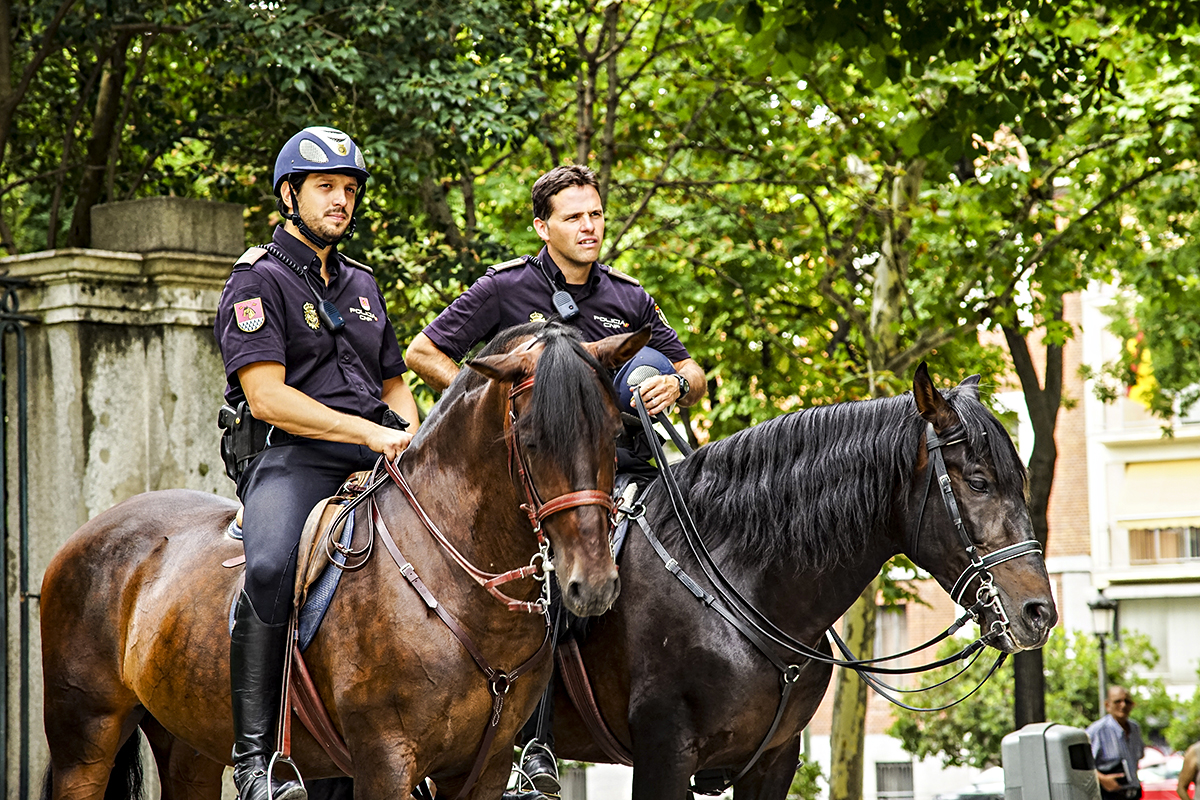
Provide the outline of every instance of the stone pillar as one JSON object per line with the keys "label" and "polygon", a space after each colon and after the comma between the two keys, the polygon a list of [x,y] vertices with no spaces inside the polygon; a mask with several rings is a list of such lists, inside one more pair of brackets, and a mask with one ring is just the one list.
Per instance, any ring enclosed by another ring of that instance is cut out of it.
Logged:
{"label": "stone pillar", "polygon": [[[241,206],[174,198],[152,198],[94,208],[92,222],[94,249],[64,249],[0,259],[0,271],[29,282],[18,291],[19,311],[37,320],[27,326],[28,386],[29,588],[36,594],[47,562],[66,538],[88,519],[136,493],[167,488],[188,488],[233,497],[233,483],[223,474],[216,417],[226,380],[212,330],[219,294],[244,241]],[[18,734],[19,683],[17,626],[21,610],[14,576],[20,567],[11,554],[8,581],[9,747],[6,755],[8,798],[17,798],[21,743]],[[47,759],[41,719],[41,671],[36,600],[30,602],[29,755],[31,792],[37,792]],[[18,537],[15,352],[7,347],[9,380],[7,449],[9,554],[20,553]]]}

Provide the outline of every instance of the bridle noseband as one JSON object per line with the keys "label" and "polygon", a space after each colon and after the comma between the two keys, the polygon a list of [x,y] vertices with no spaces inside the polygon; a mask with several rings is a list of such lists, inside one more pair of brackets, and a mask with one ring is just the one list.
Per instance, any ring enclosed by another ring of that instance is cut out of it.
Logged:
{"label": "bridle noseband", "polygon": [[[957,503],[941,450],[946,447],[963,442],[964,438],[942,442],[931,423],[927,423],[926,442],[929,459],[928,478],[915,533],[912,555],[915,559],[930,484],[936,475],[944,505],[970,560],[970,564],[958,578],[950,592],[951,598],[960,606],[967,609],[978,624],[980,611],[991,607],[996,617],[984,639],[999,639],[1008,634],[1011,624],[1000,600],[990,568],[1010,560],[1032,554],[1041,556],[1043,549],[1038,540],[1029,540],[1006,546],[981,557],[975,544],[968,533]],[[980,580],[974,604],[969,606],[964,600],[967,588],[977,576]]]}

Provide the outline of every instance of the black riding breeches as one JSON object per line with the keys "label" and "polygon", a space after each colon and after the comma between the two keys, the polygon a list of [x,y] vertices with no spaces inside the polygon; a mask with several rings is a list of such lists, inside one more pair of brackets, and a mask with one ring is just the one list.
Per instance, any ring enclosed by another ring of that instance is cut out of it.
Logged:
{"label": "black riding breeches", "polygon": [[256,612],[265,623],[276,624],[286,621],[292,605],[299,539],[307,517],[317,502],[336,493],[351,473],[372,468],[379,456],[365,446],[295,438],[283,444],[269,447],[253,460],[239,481],[238,494],[245,507],[243,518],[243,539],[246,558],[246,591]]}

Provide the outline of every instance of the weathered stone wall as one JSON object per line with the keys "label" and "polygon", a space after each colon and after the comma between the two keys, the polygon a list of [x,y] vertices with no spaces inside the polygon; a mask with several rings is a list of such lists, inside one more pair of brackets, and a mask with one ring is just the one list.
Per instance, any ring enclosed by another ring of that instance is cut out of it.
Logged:
{"label": "weathered stone wall", "polygon": [[[37,320],[27,326],[30,592],[37,593],[45,567],[62,542],[88,519],[136,493],[169,488],[189,488],[232,497],[233,485],[224,474],[218,448],[217,413],[225,381],[212,327],[219,293],[243,242],[241,207],[172,198],[153,198],[94,209],[94,241],[123,248],[58,250],[0,259],[0,270],[29,283],[18,291],[19,311]],[[11,333],[5,344],[9,380],[7,461],[8,495],[8,669],[10,678],[6,797],[18,798],[19,642],[17,460],[16,355]],[[41,669],[36,600],[31,613],[30,681],[31,790],[36,793],[47,758],[41,720]]]}

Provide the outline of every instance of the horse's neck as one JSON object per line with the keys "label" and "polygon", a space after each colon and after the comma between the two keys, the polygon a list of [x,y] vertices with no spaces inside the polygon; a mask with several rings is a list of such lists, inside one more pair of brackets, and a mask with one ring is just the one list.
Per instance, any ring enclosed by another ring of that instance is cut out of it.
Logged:
{"label": "horse's neck", "polygon": [[802,569],[797,572],[792,566],[778,565],[747,575],[753,585],[754,604],[769,618],[790,634],[803,641],[811,641],[837,622],[879,573],[891,554],[889,547],[871,547],[851,562],[839,564],[820,572]]}
{"label": "horse's neck", "polygon": [[503,400],[487,392],[460,396],[428,420],[419,443],[406,456],[409,480],[424,509],[458,549],[484,569],[491,569],[489,562],[509,561],[515,548],[528,556],[530,535],[527,517],[519,508],[524,498],[518,494],[510,475],[502,424],[505,407]]}

